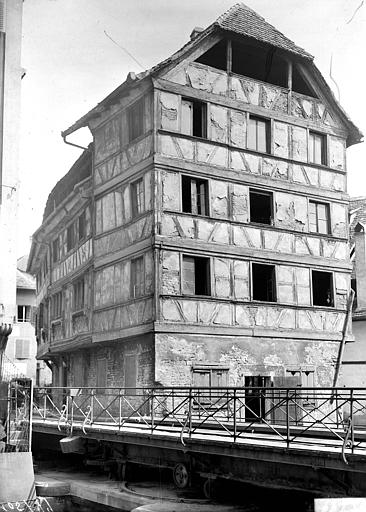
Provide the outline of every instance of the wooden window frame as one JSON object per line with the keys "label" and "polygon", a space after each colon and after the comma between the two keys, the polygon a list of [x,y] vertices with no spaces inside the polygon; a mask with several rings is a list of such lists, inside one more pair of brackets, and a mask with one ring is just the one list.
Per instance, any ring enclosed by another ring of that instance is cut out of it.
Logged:
{"label": "wooden window frame", "polygon": [[[316,165],[320,165],[327,166],[327,138],[326,134],[311,130],[308,130],[308,163]],[[321,142],[321,155],[320,162],[315,161],[315,146],[313,142],[312,143],[312,138],[318,137]]]}
{"label": "wooden window frame", "polygon": [[84,310],[85,306],[85,278],[84,276],[80,278],[73,282],[73,312],[79,312]]}
{"label": "wooden window frame", "polygon": [[[144,122],[145,114],[145,107],[144,96],[136,101],[128,108],[127,113],[128,135],[128,143],[131,143],[139,139],[145,132]],[[136,122],[135,117],[137,120]]]}
{"label": "wooden window frame", "polygon": [[[20,323],[31,322],[32,312],[32,306],[30,305],[26,305],[18,304],[17,307],[17,322]],[[22,308],[23,314],[21,315],[19,315],[19,308]],[[29,314],[27,316],[27,310]],[[28,307],[28,311],[27,309]]]}
{"label": "wooden window frame", "polygon": [[[204,256],[198,256],[194,254],[185,253],[181,255],[180,263],[181,273],[180,271],[181,279],[181,287],[182,295],[195,296],[204,298],[205,297],[212,297],[212,292],[213,288],[212,283],[212,262],[210,257]],[[206,278],[206,285],[207,293],[205,294],[190,293],[185,289],[184,282],[185,282],[184,275],[185,270],[184,267],[184,260],[187,258],[193,258],[195,261],[194,265],[195,269],[194,271],[196,277],[196,260],[206,260],[207,264],[207,269],[208,274]]]}
{"label": "wooden window frame", "polygon": [[[321,270],[311,269],[311,278],[310,282],[311,286],[311,303],[313,307],[317,307],[334,308],[336,307],[335,299],[336,299],[335,289],[334,276],[334,272],[330,271],[325,271]],[[314,297],[313,280],[313,276],[314,272],[325,274],[329,274],[331,277],[331,289],[330,287],[331,295],[331,304],[329,305],[324,305],[314,304]]]}
{"label": "wooden window frame", "polygon": [[[249,216],[249,222],[253,224],[257,224],[265,226],[273,226],[274,224],[274,197],[273,192],[265,190],[253,188],[249,187],[249,206],[248,210]],[[264,196],[269,197],[270,203],[270,222],[268,223],[260,222],[253,220],[252,221],[251,208],[252,201],[251,194],[261,195]]]}
{"label": "wooden window frame", "polygon": [[74,249],[76,245],[76,244],[75,221],[66,228],[66,252],[68,253]]}
{"label": "wooden window frame", "polygon": [[[145,293],[145,279],[144,260],[144,256],[140,256],[131,260],[130,281],[130,294],[132,299],[143,297]],[[141,261],[141,270],[140,274],[142,277],[138,283],[137,276],[137,269],[133,270],[135,265],[137,261]]]}
{"label": "wooden window frame", "polygon": [[[249,114],[247,116],[246,145],[246,149],[257,152],[263,154],[271,154],[271,150],[272,144],[271,145],[272,137],[272,130],[271,119],[255,115]],[[265,142],[266,150],[264,151],[258,149],[258,143],[259,139],[258,132],[258,122],[263,122],[265,126]],[[255,148],[249,146],[249,138],[250,122],[255,120],[256,124]]]}
{"label": "wooden window frame", "polygon": [[63,295],[63,291],[58,291],[51,296],[51,319],[54,321],[59,319],[62,317],[63,301],[64,300]]}
{"label": "wooden window frame", "polygon": [[85,210],[78,216],[77,225],[77,236],[78,242],[79,242],[83,241],[86,237],[86,212]]}
{"label": "wooden window frame", "polygon": [[[330,208],[330,204],[325,202],[312,200],[309,199],[308,206],[309,210],[309,232],[312,233],[324,234],[328,235],[331,234],[331,227]],[[319,230],[319,223],[318,206],[320,205],[325,207],[327,219],[326,220],[327,225],[327,229],[325,233]],[[312,230],[311,228],[310,219],[311,212],[310,211],[311,205],[315,205],[316,226],[316,230]]]}
{"label": "wooden window frame", "polygon": [[[196,178],[198,177],[183,174],[181,177],[181,201],[182,209],[181,207],[183,213],[189,213],[193,215],[210,216],[209,186],[209,181],[206,179]],[[190,184],[190,211],[184,209],[183,192],[184,180],[189,180]],[[202,185],[203,187],[203,201],[199,201],[200,194],[199,190]],[[195,197],[195,202],[193,199],[194,192],[192,189],[192,185],[194,182],[196,190]],[[201,211],[204,210],[204,213]]]}
{"label": "wooden window frame", "polygon": [[[180,132],[184,135],[188,135],[188,136],[206,140],[208,139],[208,113],[209,107],[207,102],[192,98],[182,97],[181,102],[180,128]],[[195,110],[198,106],[200,107],[201,125],[201,134],[195,134],[195,128],[194,124]],[[191,105],[190,109],[190,113],[189,118],[187,115],[187,123],[183,123],[185,116],[185,109],[184,105]],[[189,125],[189,130],[182,131],[186,124]]]}
{"label": "wooden window frame", "polygon": [[[130,190],[131,212],[131,218],[135,218],[144,213],[145,209],[145,196],[144,181],[143,177],[142,177],[130,183]],[[141,183],[141,189],[139,187]]]}
{"label": "wooden window frame", "polygon": [[[262,263],[254,262],[250,262],[250,291],[251,301],[257,302],[261,302],[273,304],[274,303],[278,303],[278,295],[277,284],[278,280],[277,273],[277,266],[273,264]],[[273,300],[265,300],[254,298],[254,292],[253,265],[260,266],[273,267],[273,274],[274,282],[272,286]]]}
{"label": "wooden window frame", "polygon": [[52,259],[53,263],[57,263],[60,259],[60,243],[59,236],[53,240],[52,243]]}

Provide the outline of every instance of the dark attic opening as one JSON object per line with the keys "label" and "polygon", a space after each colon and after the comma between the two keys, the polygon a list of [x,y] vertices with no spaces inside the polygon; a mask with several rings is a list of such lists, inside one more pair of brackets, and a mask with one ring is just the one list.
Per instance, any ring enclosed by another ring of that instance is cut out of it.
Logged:
{"label": "dark attic opening", "polygon": [[215,45],[197,59],[196,62],[218,69],[226,71],[227,69],[227,40],[222,40]]}
{"label": "dark attic opening", "polygon": [[[233,40],[231,42],[231,60],[228,54],[228,44],[227,40],[221,40],[197,59],[196,62],[221,70],[229,70],[233,73],[283,87],[288,89],[289,81],[289,60],[279,53],[275,47],[269,45]],[[301,94],[313,97],[318,97],[301,72],[297,64],[293,61],[292,72],[292,90]]]}

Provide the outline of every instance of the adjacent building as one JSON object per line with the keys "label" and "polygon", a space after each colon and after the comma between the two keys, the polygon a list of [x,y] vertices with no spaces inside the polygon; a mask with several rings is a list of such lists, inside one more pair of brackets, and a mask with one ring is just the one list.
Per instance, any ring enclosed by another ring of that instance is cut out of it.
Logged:
{"label": "adjacent building", "polygon": [[36,285],[35,278],[26,272],[28,256],[17,259],[16,301],[16,316],[13,323],[12,332],[9,337],[3,360],[2,378],[7,381],[17,377],[24,377],[31,378],[36,385],[43,385],[51,382],[51,372],[44,361],[36,361],[37,347],[34,324],[35,316],[36,294]]}
{"label": "adjacent building", "polygon": [[350,200],[349,212],[350,224],[350,255],[353,266],[352,279],[352,287],[355,292],[355,299],[353,304],[352,325],[354,341],[346,344],[342,364],[341,383],[346,386],[353,387],[366,387],[366,276],[366,235],[365,231],[366,223],[366,197],[357,197]]}
{"label": "adjacent building", "polygon": [[52,364],[54,386],[171,386],[192,385],[331,386],[340,342],[351,335],[344,327],[351,277],[348,240],[348,197],[346,191],[346,148],[361,141],[362,135],[343,111],[310,56],[244,4],[237,4],[206,29],[194,28],[189,43],[166,60],[142,74],[129,74],[125,82],[63,133],[64,138],[87,125],[94,141],[49,195],[42,225],[34,235],[28,270],[37,275],[37,321],[38,357]]}
{"label": "adjacent building", "polygon": [[21,79],[24,73],[21,67],[21,37],[23,0],[1,0],[0,5],[0,238],[1,242],[0,257],[0,381],[1,377],[2,358],[7,342],[7,338],[11,331],[16,313],[16,231],[18,200],[19,160],[20,110],[20,93]]}

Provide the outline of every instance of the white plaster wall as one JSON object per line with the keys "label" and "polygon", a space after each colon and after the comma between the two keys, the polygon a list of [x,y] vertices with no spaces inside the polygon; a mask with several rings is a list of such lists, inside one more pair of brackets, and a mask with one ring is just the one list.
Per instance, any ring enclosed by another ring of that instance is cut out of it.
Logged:
{"label": "white plaster wall", "polygon": [[20,63],[21,49],[22,10],[23,0],[12,0],[7,2],[6,23],[5,89],[4,104],[3,166],[2,181],[2,203],[0,207],[0,238],[1,242],[0,261],[0,322],[12,323],[15,315],[16,293],[16,231],[18,200],[19,150],[20,112],[21,61]]}

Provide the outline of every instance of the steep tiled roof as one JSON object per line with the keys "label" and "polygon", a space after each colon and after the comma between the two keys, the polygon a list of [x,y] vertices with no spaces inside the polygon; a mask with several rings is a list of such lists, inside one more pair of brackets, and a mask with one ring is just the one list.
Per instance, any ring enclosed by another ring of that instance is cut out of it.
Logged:
{"label": "steep tiled roof", "polygon": [[351,243],[353,239],[355,226],[359,223],[366,224],[366,197],[357,197],[355,198],[350,198],[349,210],[350,220],[350,233]]}
{"label": "steep tiled roof", "polygon": [[36,289],[35,280],[33,276],[29,274],[18,269],[17,268],[16,284],[17,288],[25,289],[34,290]]}
{"label": "steep tiled roof", "polygon": [[302,57],[313,60],[313,56],[308,53],[303,49],[299,47],[249,7],[242,3],[238,3],[218,18],[215,24],[225,30],[256,39],[287,51],[297,54]]}
{"label": "steep tiled roof", "polygon": [[140,81],[149,77],[157,76],[163,69],[184,57],[207,37],[216,32],[236,34],[262,42],[293,54],[304,60],[321,86],[329,94],[329,99],[337,112],[341,115],[349,130],[348,145],[358,143],[363,136],[340,105],[334,96],[329,86],[313,62],[313,56],[294,43],[253,10],[244,4],[238,2],[205,29],[194,37],[176,52],[150,69],[138,74],[129,73],[127,79],[92,109],[75,122],[62,133],[64,137],[82,127],[87,126],[90,119],[98,115],[112,104],[118,101],[119,97]]}

